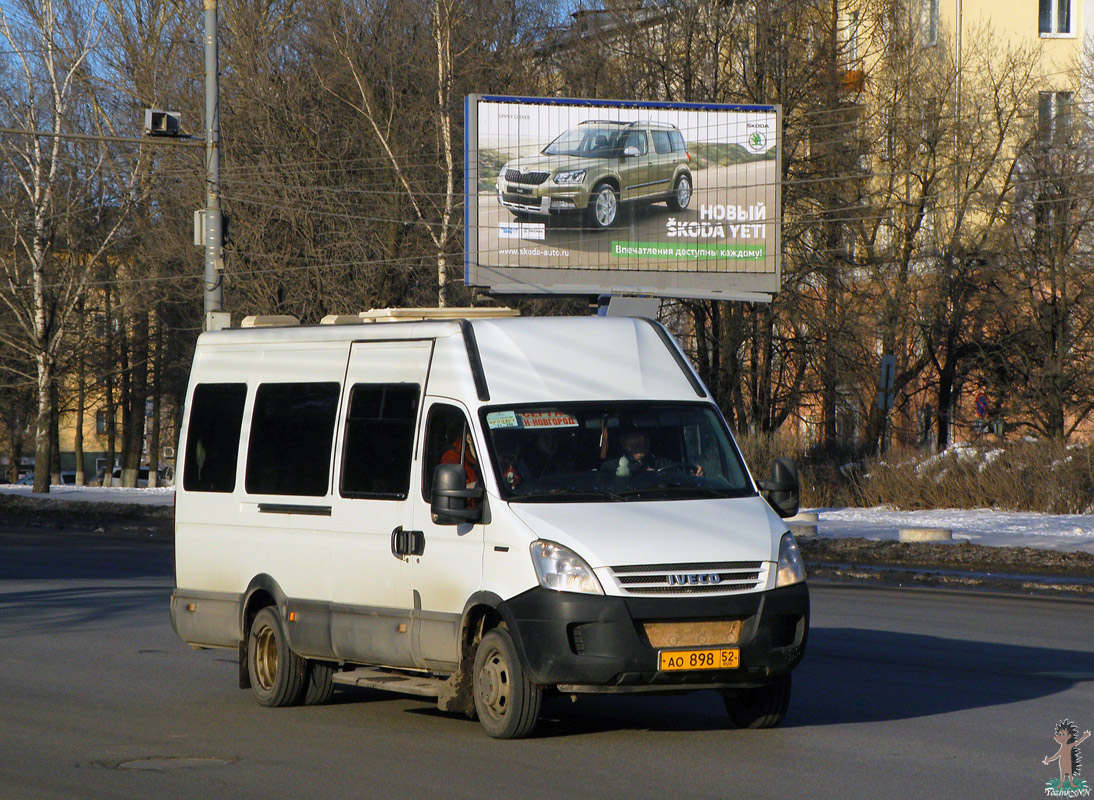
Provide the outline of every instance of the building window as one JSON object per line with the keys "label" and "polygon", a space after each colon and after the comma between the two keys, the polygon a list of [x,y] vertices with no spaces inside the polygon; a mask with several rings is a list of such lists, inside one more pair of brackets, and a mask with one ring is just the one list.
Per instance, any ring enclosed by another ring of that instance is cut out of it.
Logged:
{"label": "building window", "polygon": [[1039,138],[1044,143],[1065,143],[1069,138],[1071,126],[1071,114],[1072,92],[1064,91],[1053,92],[1046,91],[1039,93],[1038,124]]}
{"label": "building window", "polygon": [[105,435],[107,431],[108,412],[104,410],[96,411],[96,433],[100,435]]}
{"label": "building window", "polygon": [[843,58],[847,69],[857,69],[859,57],[859,40],[860,16],[858,11],[844,11],[841,15],[841,35],[843,50]]}
{"label": "building window", "polygon": [[924,46],[933,46],[937,44],[938,36],[939,14],[939,0],[923,0],[922,19],[923,27],[922,38]]}
{"label": "building window", "polygon": [[1039,34],[1044,35],[1067,35],[1072,34],[1071,12],[1071,0],[1039,0]]}

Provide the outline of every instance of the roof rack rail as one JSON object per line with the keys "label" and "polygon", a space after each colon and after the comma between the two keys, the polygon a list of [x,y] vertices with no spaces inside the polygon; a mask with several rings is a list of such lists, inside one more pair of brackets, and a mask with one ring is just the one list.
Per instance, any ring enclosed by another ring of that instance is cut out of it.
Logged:
{"label": "roof rack rail", "polygon": [[[358,314],[355,321],[363,323],[402,321],[416,321],[470,319],[505,318],[521,316],[519,310],[503,307],[420,307],[418,308],[396,308],[374,309]],[[340,316],[333,324],[344,323]]]}

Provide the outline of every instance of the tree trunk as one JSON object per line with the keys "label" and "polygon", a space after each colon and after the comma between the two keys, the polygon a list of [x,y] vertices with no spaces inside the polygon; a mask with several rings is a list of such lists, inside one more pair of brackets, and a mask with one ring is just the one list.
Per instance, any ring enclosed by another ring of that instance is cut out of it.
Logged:
{"label": "tree trunk", "polygon": [[[77,356],[77,392],[75,418],[74,446],[75,466],[75,484],[79,486],[86,486],[86,476],[84,466],[84,420],[86,404],[85,369],[85,362],[82,350]],[[80,323],[82,328],[84,321],[81,307]]]}
{"label": "tree trunk", "polygon": [[51,416],[50,387],[53,381],[53,364],[44,351],[36,354],[37,368],[37,416],[35,434],[35,459],[33,493],[48,493],[50,485],[50,424]]}
{"label": "tree trunk", "polygon": [[160,383],[162,379],[163,359],[162,350],[163,344],[162,326],[157,313],[155,320],[155,326],[152,339],[153,353],[153,370],[150,382],[151,388],[152,417],[148,448],[149,462],[148,487],[158,487],[158,476],[161,432],[161,396]]}
{"label": "tree trunk", "polygon": [[134,322],[127,374],[129,379],[125,383],[126,392],[123,398],[123,424],[122,485],[131,488],[137,485],[143,451],[147,395],[148,349],[148,313],[139,313]]}
{"label": "tree trunk", "polygon": [[59,439],[59,424],[60,412],[59,395],[56,376],[50,387],[50,404],[51,408],[49,433],[50,447],[50,470],[51,482],[55,485],[62,485],[61,473]]}

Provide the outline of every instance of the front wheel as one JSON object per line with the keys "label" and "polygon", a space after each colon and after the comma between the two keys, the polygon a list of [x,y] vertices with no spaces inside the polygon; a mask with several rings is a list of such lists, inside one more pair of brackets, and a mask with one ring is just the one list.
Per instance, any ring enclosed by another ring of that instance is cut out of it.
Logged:
{"label": "front wheel", "polygon": [[728,690],[723,695],[724,703],[728,714],[737,727],[751,729],[763,729],[775,727],[783,720],[789,705],[791,690],[791,676],[787,674],[775,677],[768,685],[756,688],[739,690]]}
{"label": "front wheel", "polygon": [[259,611],[252,622],[248,635],[248,668],[252,691],[260,704],[269,707],[280,707],[299,704],[306,689],[305,684],[306,677],[304,661],[289,648],[280,617],[275,607],[267,606]]}
{"label": "front wheel", "polygon": [[482,637],[476,654],[473,681],[474,704],[481,725],[491,737],[501,739],[523,738],[534,728],[539,715],[543,691],[527,679],[517,656],[511,636],[504,628],[494,628]]}
{"label": "front wheel", "polygon": [[599,230],[607,229],[613,226],[618,215],[619,205],[619,195],[610,183],[600,183],[593,190],[587,212],[587,219],[591,226]]}
{"label": "front wheel", "polygon": [[692,185],[690,176],[683,174],[677,178],[672,195],[666,201],[669,208],[674,211],[681,211],[687,208],[690,202],[692,195]]}

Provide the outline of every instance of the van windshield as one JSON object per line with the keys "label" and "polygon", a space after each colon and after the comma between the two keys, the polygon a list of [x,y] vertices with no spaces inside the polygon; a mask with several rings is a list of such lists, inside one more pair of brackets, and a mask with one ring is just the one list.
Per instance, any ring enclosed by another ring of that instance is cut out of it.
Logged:
{"label": "van windshield", "polygon": [[504,499],[514,502],[589,502],[721,498],[751,496],[756,492],[724,423],[713,407],[699,403],[616,402],[492,407],[480,411],[492,463]]}
{"label": "van windshield", "polygon": [[567,130],[544,148],[543,154],[552,155],[582,156],[596,158],[604,158],[616,156],[621,147],[623,135],[620,127],[604,127],[581,126]]}

